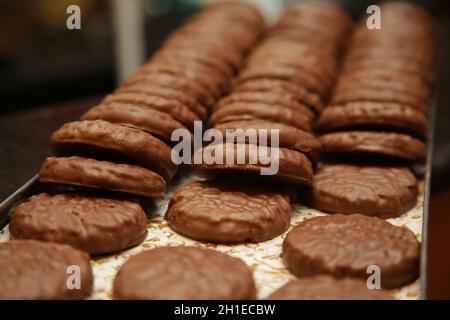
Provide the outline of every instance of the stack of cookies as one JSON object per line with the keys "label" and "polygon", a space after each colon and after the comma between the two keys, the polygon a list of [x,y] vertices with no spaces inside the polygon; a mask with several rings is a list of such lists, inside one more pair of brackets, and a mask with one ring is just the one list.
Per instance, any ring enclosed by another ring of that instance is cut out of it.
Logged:
{"label": "stack of cookies", "polygon": [[65,124],[52,135],[51,141],[58,155],[46,159],[39,172],[39,180],[55,186],[54,190],[69,186],[74,192],[43,194],[33,196],[17,208],[12,216],[10,227],[12,237],[18,239],[34,239],[69,244],[90,254],[104,254],[124,249],[138,244],[144,240],[147,234],[145,213],[137,200],[122,199],[127,195],[160,198],[164,196],[166,184],[175,174],[177,169],[171,157],[171,134],[176,129],[194,130],[194,121],[204,121],[217,99],[228,92],[232,79],[250,48],[257,40],[264,28],[264,22],[259,12],[250,5],[240,2],[221,2],[210,6],[189,20],[182,28],[171,35],[161,50],[147,63],[126,81],[119,89],[83,115],[81,120]]}
{"label": "stack of cookies", "polygon": [[317,127],[323,134],[319,139],[322,145],[324,156],[339,162],[345,161],[359,164],[327,164],[320,167],[315,178],[313,192],[313,203],[316,208],[327,212],[360,213],[384,217],[401,215],[416,203],[417,187],[416,179],[407,167],[391,166],[425,159],[426,150],[425,141],[428,130],[428,116],[432,91],[435,48],[435,35],[432,18],[424,11],[407,3],[388,3],[381,6],[381,29],[367,29],[365,16],[359,23],[350,42],[329,106],[324,109],[317,122]]}
{"label": "stack of cookies", "polygon": [[[232,93],[222,99],[214,106],[209,122],[210,131],[223,136],[234,135],[235,141],[216,142],[198,150],[194,155],[194,168],[207,173],[220,173],[210,180],[191,183],[176,191],[172,197],[166,215],[170,227],[177,232],[193,239],[218,243],[234,243],[266,241],[285,232],[289,226],[291,211],[289,196],[270,186],[274,181],[299,186],[310,186],[313,178],[313,165],[318,160],[320,145],[312,133],[312,125],[317,115],[321,110],[332,84],[344,38],[352,26],[351,20],[340,8],[329,4],[310,2],[289,7],[273,28],[269,29],[260,45],[253,50],[235,81]],[[262,154],[278,155],[278,170],[261,183],[253,179],[273,164],[262,161]],[[249,174],[244,181],[223,177],[232,173]],[[208,155],[223,157],[222,162],[209,161]],[[244,150],[245,160],[239,163],[238,154]],[[276,131],[279,135],[275,141],[271,131]],[[321,43],[327,43],[327,50],[322,50]],[[197,155],[204,161],[195,162]],[[325,18],[331,23],[323,24]],[[229,154],[232,162],[226,161]],[[312,30],[318,30],[312,36]]]}
{"label": "stack of cookies", "polygon": [[[343,47],[345,37],[351,29],[352,23],[348,16],[338,7],[330,4],[309,2],[289,7],[272,28],[268,30],[262,42],[252,52],[234,83],[232,93],[219,101],[213,108],[213,112],[208,123],[210,127],[218,129],[222,132],[244,130],[244,134],[253,129],[257,137],[252,142],[248,135],[244,137],[246,157],[245,163],[211,163],[207,161],[194,164],[197,169],[204,172],[248,173],[259,175],[262,167],[270,166],[261,159],[256,146],[265,154],[275,155],[278,159],[278,173],[269,173],[271,181],[287,182],[292,184],[311,186],[313,174],[313,165],[317,160],[320,147],[312,134],[312,125],[327,99],[336,72],[338,59]],[[242,143],[234,143],[227,140],[223,143],[216,143],[197,151],[202,155],[218,153],[223,151],[224,156],[232,154],[236,155]],[[272,137],[271,131],[278,131],[279,139],[275,141]],[[252,154],[258,154],[258,160],[249,164]]]}

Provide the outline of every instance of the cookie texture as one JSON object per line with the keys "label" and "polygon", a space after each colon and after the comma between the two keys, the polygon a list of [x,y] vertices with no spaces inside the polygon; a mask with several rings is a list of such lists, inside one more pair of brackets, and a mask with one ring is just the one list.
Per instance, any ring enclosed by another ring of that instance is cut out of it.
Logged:
{"label": "cookie texture", "polygon": [[166,216],[171,228],[181,234],[193,239],[212,242],[230,242],[234,243],[249,242],[257,242],[270,239],[286,231],[289,226],[291,214],[291,208],[288,196],[269,188],[251,184],[239,185],[218,180],[220,181],[206,181],[190,183],[174,193],[170,201]]}
{"label": "cookie texture", "polygon": [[404,227],[395,226],[384,220],[374,217],[368,217],[360,214],[348,215],[337,214],[333,215],[313,218],[304,221],[292,229],[287,235],[283,243],[282,257],[289,271],[300,277],[321,274],[327,274],[337,277],[354,277],[368,280],[368,267],[375,266],[379,271],[379,278],[383,288],[394,288],[403,286],[413,281],[418,277],[420,254],[420,245],[412,231]]}
{"label": "cookie texture", "polygon": [[255,299],[256,291],[251,271],[242,260],[227,255],[216,250],[191,247],[160,247],[137,255],[131,258],[120,268],[114,281],[114,299],[149,300],[206,300]]}
{"label": "cookie texture", "polygon": [[81,118],[81,120],[103,120],[115,123],[131,126],[145,131],[162,139],[170,144],[172,132],[177,129],[186,129],[185,126],[168,114],[141,105],[122,103],[111,103],[107,105],[102,104],[94,107],[87,111]]}
{"label": "cookie texture", "polygon": [[316,276],[304,277],[298,279],[292,280],[271,294],[267,299],[276,300],[390,300],[394,298],[388,291],[381,289],[368,289],[366,281],[350,278],[337,279],[326,275],[320,275]]}
{"label": "cookie texture", "polygon": [[311,121],[315,118],[313,111],[306,105],[301,103],[296,99],[285,94],[262,92],[237,92],[229,95],[220,100],[214,109],[215,110],[219,109],[224,106],[235,103],[243,102],[258,103],[262,103],[266,105],[272,105],[275,107],[282,106],[300,112],[305,116]]}
{"label": "cookie texture", "polygon": [[271,139],[273,131],[278,134],[278,142],[280,147],[291,149],[304,153],[311,161],[316,162],[320,156],[321,146],[320,142],[310,133],[285,124],[263,120],[259,120],[232,121],[216,125],[215,128],[221,130],[223,135],[232,134],[236,137],[236,142],[240,138],[244,138],[245,143],[255,143],[254,139],[258,145],[269,145],[276,142]]}
{"label": "cookie texture", "polygon": [[344,129],[369,129],[384,130],[388,131],[392,130],[404,132],[420,136],[421,137],[426,137],[428,130],[428,125],[427,118],[420,112],[410,107],[403,105],[391,103],[363,102],[356,102],[343,105],[333,106],[327,107],[321,114],[317,122],[317,128],[324,132],[334,131]]}
{"label": "cookie texture", "polygon": [[[91,292],[93,284],[93,276],[89,258],[87,254],[67,245],[31,240],[12,240],[8,242],[0,244],[0,300],[51,300],[82,299],[88,297]],[[66,284],[72,284],[69,278],[74,267],[79,267],[79,286],[70,287]]]}
{"label": "cookie texture", "polygon": [[142,242],[147,234],[146,224],[147,220],[146,215],[139,204],[131,201],[95,197],[65,194],[52,195],[44,193],[30,198],[15,209],[9,226],[11,234],[14,239],[32,239],[67,244],[91,254],[101,254],[114,252],[134,246]]}
{"label": "cookie texture", "polygon": [[320,96],[316,93],[310,91],[301,85],[288,81],[280,79],[265,78],[263,79],[258,79],[243,81],[237,86],[233,88],[233,92],[266,92],[286,95],[299,102],[308,105],[311,109],[317,113],[321,112],[323,108],[323,102]]}
{"label": "cookie texture", "polygon": [[359,213],[371,216],[385,217],[392,217],[401,215],[415,205],[417,194],[417,182],[415,177],[407,167],[394,167],[366,165],[340,164],[323,164],[318,169],[314,177],[312,192],[312,206],[319,210],[332,213],[343,213],[348,214]]}
{"label": "cookie texture", "polygon": [[374,155],[384,157],[395,158],[413,161],[424,159],[426,154],[426,146],[422,141],[405,134],[382,132],[360,131],[346,131],[342,132],[338,132],[322,135],[319,139],[324,153],[339,154],[351,154]]}
{"label": "cookie texture", "polygon": [[45,160],[39,172],[39,180],[43,182],[89,187],[123,192],[150,197],[162,198],[166,185],[164,178],[150,170],[132,165],[116,163],[74,156],[75,157],[50,157]]}
{"label": "cookie texture", "polygon": [[102,103],[107,105],[111,103],[120,103],[144,106],[147,108],[156,110],[169,115],[181,123],[188,128],[192,130],[195,120],[201,120],[201,118],[183,104],[175,100],[162,97],[136,93],[119,92],[105,97]]}
{"label": "cookie texture", "polygon": [[224,123],[232,121],[243,120],[252,120],[259,119],[282,123],[288,125],[290,125],[305,131],[311,131],[312,120],[305,115],[300,111],[284,107],[280,105],[278,106],[263,103],[249,102],[238,102],[226,105],[219,108],[212,114],[209,120],[209,126],[214,126],[220,123]]}
{"label": "cookie texture", "polygon": [[292,184],[309,186],[312,184],[313,170],[311,162],[304,154],[291,149],[263,146],[259,146],[252,144],[238,144],[226,143],[209,145],[196,151],[193,157],[193,166],[197,171],[206,173],[210,172],[214,172],[218,173],[223,172],[231,172],[253,175],[263,175],[272,180]]}
{"label": "cookie texture", "polygon": [[146,166],[162,175],[168,180],[176,173],[176,167],[171,160],[171,149],[165,143],[146,132],[133,128],[100,120],[85,120],[81,121],[71,122],[64,125],[52,135],[51,140],[54,147],[58,152],[71,155],[79,155],[80,151],[88,150],[88,154],[94,153],[97,156],[105,154],[114,158],[127,159],[140,165]]}

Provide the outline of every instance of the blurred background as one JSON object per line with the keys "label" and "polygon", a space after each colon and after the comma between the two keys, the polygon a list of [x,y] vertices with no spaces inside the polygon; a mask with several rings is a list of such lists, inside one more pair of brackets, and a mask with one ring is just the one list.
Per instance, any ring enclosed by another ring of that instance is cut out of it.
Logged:
{"label": "blurred background", "polygon": [[[212,0],[0,0],[0,198],[0,202],[36,173],[43,159],[51,153],[48,141],[50,134],[65,122],[77,119],[81,113],[99,101],[101,97],[114,89],[119,82],[145,61],[159,47],[166,36],[186,19]],[[436,96],[434,135],[429,144],[433,151],[433,159],[430,165],[432,173],[430,199],[429,240],[430,253],[428,259],[428,296],[434,298],[450,298],[450,256],[447,248],[450,238],[450,179],[450,93],[447,87],[450,86],[449,13],[450,1],[442,0],[411,1],[424,7],[435,16],[440,32],[441,46],[438,73],[438,88]],[[294,0],[249,0],[258,6],[269,20],[274,19],[284,7]],[[379,1],[342,0],[338,2],[355,17],[365,11],[366,7]],[[69,5],[77,5],[81,10],[81,29],[69,30],[65,24],[69,14],[65,11]]]}
{"label": "blurred background", "polygon": [[[1,113],[108,92],[113,89],[119,79],[132,69],[123,65],[133,66],[155,51],[170,31],[174,30],[185,18],[194,13],[208,1],[204,0],[129,0],[125,1],[109,0],[0,0],[0,95],[2,102],[0,109]],[[257,0],[253,3],[258,5],[269,19],[275,17],[290,0]],[[67,13],[65,8],[74,4],[81,8],[81,30],[68,30],[66,26]],[[361,11],[374,1],[366,1],[338,1],[354,14]],[[441,12],[440,8],[446,1],[429,1],[416,1],[437,13]],[[120,45],[127,45],[121,54]]]}

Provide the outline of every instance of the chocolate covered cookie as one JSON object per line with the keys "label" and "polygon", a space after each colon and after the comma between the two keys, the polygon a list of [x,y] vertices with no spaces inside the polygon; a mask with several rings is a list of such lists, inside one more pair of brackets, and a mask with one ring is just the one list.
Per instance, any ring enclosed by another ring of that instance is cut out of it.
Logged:
{"label": "chocolate covered cookie", "polygon": [[[249,144],[238,144],[226,143],[222,144],[210,145],[198,150],[194,155],[193,167],[200,172],[209,173],[235,173],[253,175],[261,175],[271,180],[285,183],[310,186],[312,182],[313,171],[311,161],[304,154],[291,149],[260,146]],[[195,158],[200,159],[201,163],[196,162]]]}
{"label": "chocolate covered cookie", "polygon": [[[196,82],[173,74],[165,73],[154,73],[152,74],[138,75],[135,77],[133,76],[124,82],[122,86],[130,86],[135,85],[139,83],[145,83],[149,85],[153,85],[166,88],[170,88],[175,90],[179,90],[187,93],[193,97],[198,101],[205,104],[207,106],[211,106],[215,102],[215,98],[211,95],[207,89],[201,86]],[[168,113],[171,110],[166,109]],[[159,106],[160,109],[164,107]],[[188,112],[185,113],[189,114]]]}
{"label": "chocolate covered cookie", "polygon": [[263,78],[261,79],[252,79],[241,82],[233,89],[233,92],[267,92],[280,94],[284,96],[286,95],[294,99],[311,107],[311,109],[318,113],[323,109],[323,103],[321,97],[317,94],[309,90],[305,87],[294,82],[280,79]]}
{"label": "chocolate covered cookie", "polygon": [[261,103],[265,105],[271,105],[276,108],[280,107],[280,106],[300,112],[304,115],[311,121],[315,118],[314,114],[307,105],[300,103],[293,98],[288,95],[283,95],[275,93],[263,92],[237,92],[225,97],[217,104],[213,110],[217,110],[224,106],[236,103],[248,102],[253,103]]}
{"label": "chocolate covered cookie", "polygon": [[254,66],[244,69],[240,74],[237,83],[238,83],[252,79],[261,79],[263,78],[288,80],[302,85],[312,91],[317,93],[322,96],[326,95],[329,88],[325,82],[314,74],[310,73],[305,70],[303,72],[299,72],[298,68],[290,66],[284,66],[280,65],[272,66]]}
{"label": "chocolate covered cookie", "polygon": [[391,87],[385,88],[378,86],[372,86],[368,85],[363,87],[355,85],[354,87],[344,87],[340,86],[334,94],[332,100],[332,104],[340,104],[356,102],[364,102],[395,103],[411,107],[427,115],[429,109],[429,105],[428,101],[422,99],[406,93],[398,91]]}
{"label": "chocolate covered cookie", "polygon": [[[259,145],[270,145],[272,130],[276,130],[278,133],[278,142],[280,147],[296,150],[301,152],[308,156],[311,161],[316,162],[318,159],[320,154],[321,146],[318,140],[310,133],[285,124],[263,120],[259,120],[238,121],[234,121],[218,124],[214,128],[221,130],[224,136],[228,134],[232,134],[239,138],[243,135],[245,143],[251,143],[251,139],[255,139],[252,137],[256,137],[256,142]],[[260,130],[265,130],[266,133],[260,134]],[[252,132],[257,133],[253,136],[250,136]],[[249,137],[244,135],[249,132]]]}
{"label": "chocolate covered cookie", "polygon": [[147,167],[161,174],[164,178],[169,179],[176,173],[176,167],[171,159],[171,149],[165,143],[148,133],[137,129],[122,125],[116,124],[101,120],[86,120],[82,121],[71,122],[64,125],[52,135],[51,140],[54,147],[59,153],[71,155],[94,154],[96,158],[100,156],[113,159],[118,158],[136,163],[142,166]]}
{"label": "chocolate covered cookie", "polygon": [[417,196],[417,183],[416,179],[409,169],[405,167],[395,167],[345,164],[323,164],[318,169],[314,177],[312,191],[312,206],[319,210],[332,213],[343,213],[348,214],[359,213],[371,216],[386,217],[398,216],[404,213],[416,204]]}
{"label": "chocolate covered cookie", "polygon": [[[67,245],[30,240],[12,240],[8,242],[0,244],[0,300],[47,300],[80,299],[86,298],[91,292],[93,284],[93,276],[89,258],[87,254]],[[79,277],[79,283],[74,282],[70,279],[76,272]]]}
{"label": "chocolate covered cookie", "polygon": [[166,215],[170,227],[177,232],[192,239],[211,242],[226,243],[258,242],[270,239],[286,231],[289,226],[291,214],[291,208],[288,196],[267,187],[259,186],[255,184],[241,185],[220,181],[193,182],[176,191],[171,198]]}
{"label": "chocolate covered cookie", "polygon": [[107,105],[111,103],[121,103],[142,106],[162,112],[167,114],[181,123],[192,131],[194,122],[197,120],[201,120],[201,118],[183,104],[173,99],[169,99],[161,97],[135,93],[125,93],[119,92],[105,97],[102,103]]}
{"label": "chocolate covered cookie", "polygon": [[411,107],[403,105],[392,103],[362,102],[355,102],[342,105],[330,106],[325,109],[321,114],[317,122],[317,128],[324,132],[346,129],[372,129],[388,131],[399,131],[408,133],[422,137],[426,137],[428,130],[428,123],[425,115]]}
{"label": "chocolate covered cookie", "polygon": [[101,254],[114,252],[134,246],[142,242],[147,234],[146,224],[147,220],[146,216],[140,205],[136,202],[106,198],[65,194],[52,195],[44,193],[32,197],[17,207],[12,215],[9,227],[13,239],[32,239],[67,244],[91,254]]}
{"label": "chocolate covered cookie", "polygon": [[324,275],[318,275],[320,276],[303,277],[289,282],[271,294],[267,299],[276,300],[390,300],[394,298],[388,291],[381,289],[368,289],[366,281],[350,278],[345,278],[339,279]]}
{"label": "chocolate covered cookie", "polygon": [[384,220],[374,217],[368,217],[360,214],[348,215],[337,214],[308,219],[299,224],[288,233],[283,243],[282,257],[288,269],[295,275],[300,277],[321,274],[328,274],[337,277],[355,277],[367,280],[374,271],[368,273],[369,267],[379,270],[378,276],[383,288],[394,288],[403,286],[413,281],[418,277],[420,254],[420,245],[413,232],[405,227],[395,226]]}
{"label": "chocolate covered cookie", "polygon": [[179,247],[162,247],[147,251],[130,258],[119,270],[114,281],[114,299],[141,300],[212,300],[220,299],[224,300],[237,299],[255,299],[256,291],[251,271],[242,260],[230,256],[215,250],[181,246]]}
{"label": "chocolate covered cookie", "polygon": [[82,115],[81,120],[103,120],[115,123],[131,126],[149,133],[163,140],[168,143],[170,143],[173,130],[187,128],[182,124],[170,115],[138,104],[118,103],[111,103],[107,105],[101,104],[92,108]]}
{"label": "chocolate covered cookie", "polygon": [[123,192],[150,197],[162,198],[166,185],[164,178],[150,170],[132,165],[115,163],[111,162],[79,157],[50,157],[45,160],[39,172],[39,180],[43,182],[77,186],[97,188]]}
{"label": "chocolate covered cookie", "polygon": [[212,127],[220,123],[224,123],[232,121],[245,120],[253,120],[258,119],[281,123],[292,126],[305,131],[311,131],[311,125],[312,119],[311,119],[300,111],[294,110],[289,108],[262,103],[250,102],[237,102],[223,106],[216,110],[211,116],[209,120],[209,126]]}
{"label": "chocolate covered cookie", "polygon": [[412,161],[424,159],[426,154],[426,148],[423,142],[408,135],[398,133],[363,131],[346,131],[342,132],[338,132],[322,135],[319,139],[324,153],[335,154],[340,154],[375,155],[383,157],[403,159]]}

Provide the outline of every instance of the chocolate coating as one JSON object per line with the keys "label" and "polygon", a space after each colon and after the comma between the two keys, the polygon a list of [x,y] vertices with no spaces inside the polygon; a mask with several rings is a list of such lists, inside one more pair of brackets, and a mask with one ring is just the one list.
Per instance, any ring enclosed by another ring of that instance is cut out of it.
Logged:
{"label": "chocolate coating", "polygon": [[[310,186],[312,182],[313,171],[311,161],[303,154],[299,152],[285,148],[280,148],[261,146],[247,144],[243,145],[227,143],[225,144],[209,145],[197,151],[194,155],[193,167],[201,172],[236,172],[253,175],[261,175],[261,169],[270,167],[270,164],[263,164],[261,160],[264,160],[258,155],[262,154],[267,155],[269,160],[273,160],[272,169],[276,170],[274,162],[278,160],[278,171],[271,175],[266,175],[266,177],[280,182],[293,184]],[[221,163],[209,163],[205,161],[210,155],[223,154]],[[238,154],[244,154],[245,158],[244,164],[238,164]],[[198,164],[195,163],[195,157],[203,158],[202,163]],[[250,162],[251,157],[256,158],[255,164]],[[227,163],[227,158],[232,159],[231,163]],[[278,152],[278,157],[275,153]],[[273,155],[272,159],[269,156]]]}
{"label": "chocolate coating", "polygon": [[153,172],[147,169],[131,165],[114,163],[79,157],[50,157],[45,160],[39,172],[39,180],[43,182],[57,183],[59,184],[81,186],[112,190],[150,197],[155,197],[162,198],[166,184],[164,178]]}
{"label": "chocolate coating", "polygon": [[[321,146],[318,140],[310,133],[285,124],[263,120],[257,120],[237,121],[232,121],[216,125],[215,128],[221,130],[225,137],[227,130],[237,130],[241,129],[245,131],[249,129],[252,129],[256,131],[257,143],[261,145],[262,143],[260,139],[259,130],[263,129],[266,130],[278,130],[279,138],[279,146],[282,147],[299,151],[307,155],[310,160],[314,162],[318,160],[320,154]],[[266,145],[270,145],[271,141],[271,136],[270,131],[267,134],[267,141]],[[249,143],[248,137],[245,142]]]}
{"label": "chocolate coating", "polygon": [[107,198],[100,198],[65,194],[51,195],[43,193],[30,198],[15,209],[9,226],[12,237],[16,239],[30,239],[69,244],[74,247],[92,254],[110,253],[134,246],[142,242],[147,234],[146,224],[147,220],[146,216],[140,205],[134,202]]}
{"label": "chocolate coating", "polygon": [[281,123],[292,126],[305,131],[312,131],[311,127],[312,119],[307,116],[300,111],[284,107],[280,105],[277,106],[258,102],[236,102],[234,103],[225,105],[217,109],[211,116],[209,120],[209,126],[212,127],[220,123],[242,120],[253,120],[258,119]]}
{"label": "chocolate coating", "polygon": [[375,154],[375,155],[392,157],[414,161],[424,159],[426,152],[425,144],[421,141],[410,136],[404,134],[384,132],[358,131],[350,131],[346,132],[339,132],[322,135],[319,139],[324,153],[341,154]]}
{"label": "chocolate coating", "polygon": [[220,108],[229,104],[237,103],[242,102],[253,102],[260,103],[272,105],[276,108],[281,106],[300,112],[306,116],[309,120],[313,120],[315,116],[313,112],[307,105],[300,103],[287,95],[282,95],[278,93],[258,92],[240,92],[236,93],[233,93],[219,101],[214,110],[220,109]]}
{"label": "chocolate coating", "polygon": [[[67,245],[30,240],[12,240],[8,242],[0,244],[0,300],[8,299],[9,300],[44,300],[81,299],[85,298],[90,294],[93,284],[93,276],[89,258],[87,254]],[[70,267],[75,266],[79,267],[80,287],[69,289],[67,285],[68,281],[71,284],[69,277],[72,275]]]}
{"label": "chocolate coating", "polygon": [[364,127],[366,129],[389,130],[394,130],[409,133],[423,137],[427,136],[428,128],[427,118],[420,112],[411,107],[403,105],[392,103],[360,102],[356,102],[343,105],[327,107],[320,116],[317,122],[318,129],[325,132],[346,129],[356,129]]}
{"label": "chocolate coating", "polygon": [[345,278],[339,279],[324,275],[318,275],[320,276],[304,277],[290,281],[286,284],[271,294],[267,299],[276,300],[390,300],[394,297],[384,289],[368,289],[365,281],[351,278]]}
{"label": "chocolate coating", "polygon": [[147,107],[142,105],[123,103],[111,103],[107,105],[103,104],[94,107],[87,111],[81,118],[81,120],[103,120],[115,123],[127,125],[145,131],[162,139],[166,142],[170,142],[172,133],[175,129],[186,128],[184,125],[167,114]]}
{"label": "chocolate coating", "polygon": [[179,247],[162,247],[141,253],[131,258],[120,268],[114,281],[114,299],[151,300],[182,300],[251,299],[255,298],[256,291],[251,271],[242,260],[235,258],[215,250],[181,246]]}
{"label": "chocolate coating", "polygon": [[319,210],[332,213],[343,213],[348,214],[359,213],[371,216],[387,217],[398,216],[410,209],[416,202],[417,192],[417,183],[416,179],[409,169],[405,167],[389,167],[362,165],[340,164],[323,164],[318,169],[314,177],[312,192],[312,206]]}
{"label": "chocolate coating", "polygon": [[69,122],[52,134],[51,141],[56,149],[72,155],[79,152],[79,148],[91,148],[95,150],[95,153],[109,153],[114,156],[118,155],[122,158],[127,158],[151,169],[163,175],[166,180],[170,179],[176,173],[176,167],[171,160],[171,148],[161,141],[148,133],[137,129],[101,120],[87,120],[83,121]]}
{"label": "chocolate coating", "polygon": [[310,90],[317,93],[321,96],[325,96],[329,88],[327,84],[314,74],[303,70],[303,72],[299,72],[299,69],[295,67],[278,65],[274,66],[266,65],[267,66],[262,65],[260,66],[252,66],[251,68],[247,68],[242,71],[241,72],[238,79],[237,78],[238,83],[252,79],[271,78],[288,80],[305,86]]}
{"label": "chocolate coating", "polygon": [[132,93],[118,92],[105,97],[102,103],[107,105],[111,103],[122,103],[143,106],[168,114],[188,128],[192,130],[194,121],[202,119],[187,107],[174,99],[169,99],[162,97],[147,95],[146,94]]}
{"label": "chocolate coating", "polygon": [[254,184],[244,185],[239,185],[217,181],[208,181],[204,182],[193,182],[176,191],[171,198],[166,215],[170,227],[177,232],[193,239],[212,242],[230,242],[235,243],[264,241],[279,235],[288,229],[291,215],[291,208],[288,196],[272,189]]}
{"label": "chocolate coating", "polygon": [[233,92],[271,92],[289,96],[296,100],[309,106],[318,114],[323,108],[323,103],[320,96],[312,91],[309,90],[303,86],[287,80],[267,78],[263,78],[261,79],[252,79],[241,82],[233,90]]}
{"label": "chocolate coating", "polygon": [[381,287],[390,288],[400,287],[413,281],[418,277],[420,254],[420,245],[413,232],[405,227],[394,226],[388,222],[375,217],[368,217],[360,214],[348,215],[337,214],[333,215],[313,218],[304,221],[292,229],[287,235],[283,243],[282,257],[287,267],[291,272],[299,277],[320,274],[328,274],[337,277],[355,277],[367,280],[372,273],[368,273],[368,267],[373,265],[379,267]]}

